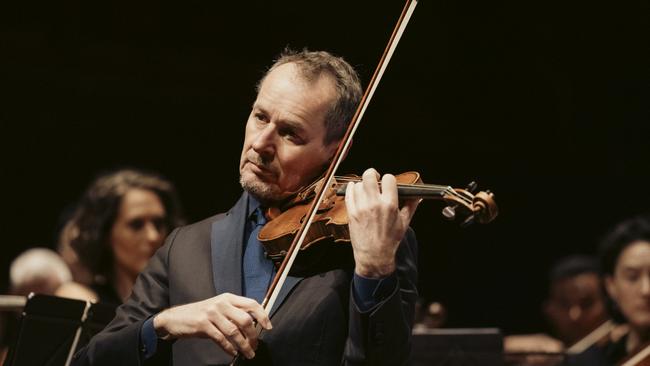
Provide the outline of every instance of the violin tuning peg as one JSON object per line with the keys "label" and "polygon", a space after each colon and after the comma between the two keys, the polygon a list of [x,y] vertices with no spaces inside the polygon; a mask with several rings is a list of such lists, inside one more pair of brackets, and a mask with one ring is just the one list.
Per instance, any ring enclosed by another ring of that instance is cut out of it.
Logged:
{"label": "violin tuning peg", "polygon": [[467,185],[466,190],[470,192],[470,193],[474,193],[476,191],[477,187],[477,184],[474,180]]}
{"label": "violin tuning peg", "polygon": [[455,207],[451,206],[447,206],[442,210],[442,214],[446,219],[450,220],[454,220],[456,216]]}
{"label": "violin tuning peg", "polygon": [[476,216],[472,215],[468,217],[459,225],[463,228],[469,226],[475,222],[475,217]]}

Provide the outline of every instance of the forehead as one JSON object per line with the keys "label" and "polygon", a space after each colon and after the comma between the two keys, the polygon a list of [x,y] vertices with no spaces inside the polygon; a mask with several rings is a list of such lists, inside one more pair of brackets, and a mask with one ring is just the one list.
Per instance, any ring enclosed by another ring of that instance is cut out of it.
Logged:
{"label": "forehead", "polygon": [[287,63],[277,67],[267,74],[260,86],[255,106],[267,109],[274,108],[281,112],[292,114],[298,114],[300,118],[312,113],[321,114],[328,112],[336,97],[336,89],[332,77],[323,73],[308,80],[301,72],[295,63]]}
{"label": "forehead", "polygon": [[635,241],[624,248],[617,261],[616,269],[633,268],[639,268],[650,267],[650,242],[644,241]]}
{"label": "forehead", "polygon": [[260,85],[260,90],[266,81],[272,83],[288,82],[301,84],[308,87],[312,84],[316,83],[319,79],[323,78],[332,80],[332,76],[324,70],[321,71],[313,69],[309,69],[305,66],[295,62],[288,62],[276,66],[266,74]]}

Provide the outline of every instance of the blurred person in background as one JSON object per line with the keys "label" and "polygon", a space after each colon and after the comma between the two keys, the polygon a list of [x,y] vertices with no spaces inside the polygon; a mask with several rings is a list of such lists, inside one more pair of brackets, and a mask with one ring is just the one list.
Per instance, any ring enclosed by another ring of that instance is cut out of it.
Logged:
{"label": "blurred person in background", "polygon": [[549,271],[549,288],[548,297],[543,306],[543,312],[553,331],[553,335],[561,341],[567,347],[574,345],[609,319],[606,307],[606,298],[604,292],[597,259],[582,255],[575,255],[560,259]]}
{"label": "blurred person in background", "polygon": [[552,335],[542,333],[506,336],[504,340],[504,348],[508,364],[529,365],[556,365],[562,361],[565,351],[571,351],[570,347],[584,339],[594,344],[598,339],[590,341],[584,338],[609,320],[606,308],[605,296],[597,258],[581,255],[572,255],[561,259],[555,262],[548,272],[548,291],[547,298],[541,306],[545,317],[552,329]]}
{"label": "blurred person in background", "polygon": [[75,252],[68,254],[69,261],[79,267],[90,271],[90,283],[88,287],[80,283],[72,282],[60,287],[56,294],[60,296],[116,304],[120,304],[129,296],[136,277],[144,269],[153,253],[160,247],[171,229],[183,223],[176,191],[169,181],[157,175],[131,169],[125,169],[106,174],[97,178],[86,191],[71,219],[64,227],[61,236],[60,248],[64,251],[67,245]]}
{"label": "blurred person in background", "polygon": [[610,337],[610,341],[603,345],[594,345],[581,354],[569,358],[567,363],[571,365],[615,365],[647,346],[650,341],[650,217],[635,217],[621,223],[610,233],[606,236],[601,245],[601,270],[604,277],[605,287],[608,295],[612,300],[610,309],[613,318],[626,321],[628,332],[620,337]]}
{"label": "blurred person in background", "polygon": [[91,286],[93,282],[93,274],[81,261],[78,255],[71,245],[72,239],[78,236],[79,230],[71,216],[74,213],[70,212],[66,217],[59,231],[58,240],[57,251],[68,266],[71,272],[73,281],[84,286]]}
{"label": "blurred person in background", "polygon": [[12,294],[25,296],[32,292],[49,295],[53,295],[60,286],[72,279],[71,273],[66,264],[56,252],[46,248],[33,248],[27,250],[14,259],[10,266],[10,291]]}
{"label": "blurred person in background", "polygon": [[426,334],[427,330],[439,328],[443,327],[447,319],[447,312],[445,307],[439,302],[431,302],[427,303],[424,299],[420,298],[416,303],[415,308],[415,317],[413,329],[414,334],[422,333]]}
{"label": "blurred person in background", "polygon": [[[63,259],[53,250],[45,248],[33,248],[25,251],[19,255],[11,262],[9,270],[9,291],[11,295],[26,296],[33,292],[40,294],[53,295],[59,286],[72,280],[71,273]],[[18,319],[22,306],[18,307],[14,305],[6,306],[15,301],[1,301],[0,308],[0,365],[4,362],[8,348],[15,338],[18,325]]]}

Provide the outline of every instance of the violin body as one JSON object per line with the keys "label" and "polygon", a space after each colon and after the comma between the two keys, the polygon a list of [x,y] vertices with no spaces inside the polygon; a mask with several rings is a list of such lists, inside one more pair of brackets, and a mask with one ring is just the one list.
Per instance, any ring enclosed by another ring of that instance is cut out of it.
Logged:
{"label": "violin body", "polygon": [[[271,212],[268,216],[273,217],[260,231],[258,238],[265,248],[268,257],[272,259],[276,264],[282,261],[297,232],[306,218],[307,212],[315,191],[322,185],[322,180],[311,185],[296,195],[296,199],[292,200],[288,208],[279,214]],[[348,226],[348,219],[344,196],[337,194],[337,189],[341,184],[334,178],[323,199],[300,250],[306,250],[314,244],[327,239],[335,243],[350,243],[350,236]],[[412,184],[421,183],[420,174],[416,172],[407,172],[396,176],[397,184]],[[348,176],[345,178],[360,179],[356,176]]]}

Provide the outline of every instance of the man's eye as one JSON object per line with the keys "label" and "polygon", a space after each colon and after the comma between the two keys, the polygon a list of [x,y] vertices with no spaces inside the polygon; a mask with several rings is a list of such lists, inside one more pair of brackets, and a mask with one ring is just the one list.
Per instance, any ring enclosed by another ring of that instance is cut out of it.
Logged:
{"label": "man's eye", "polygon": [[302,138],[294,131],[290,129],[283,129],[279,132],[281,136],[286,138],[292,142],[296,144],[302,144],[303,142]]}
{"label": "man's eye", "polygon": [[255,117],[258,121],[265,122],[267,121],[267,119],[265,115],[260,113],[256,113],[255,116]]}

